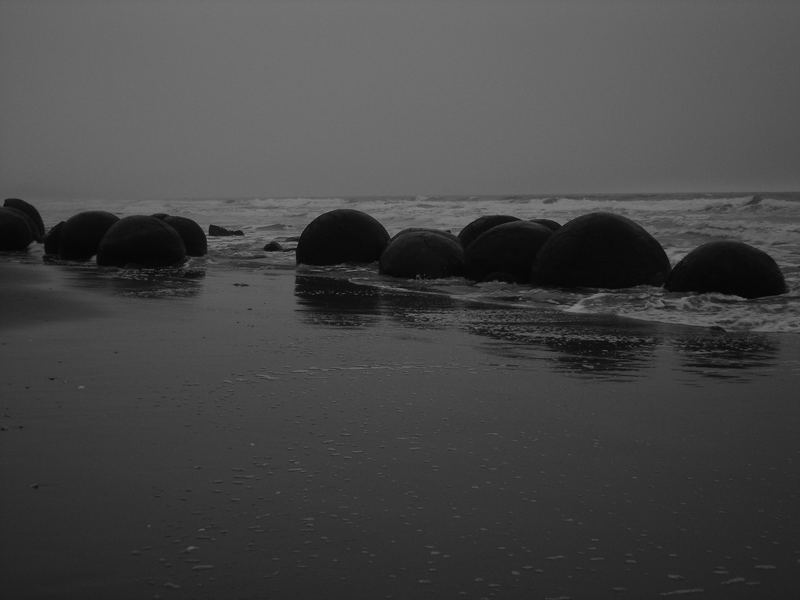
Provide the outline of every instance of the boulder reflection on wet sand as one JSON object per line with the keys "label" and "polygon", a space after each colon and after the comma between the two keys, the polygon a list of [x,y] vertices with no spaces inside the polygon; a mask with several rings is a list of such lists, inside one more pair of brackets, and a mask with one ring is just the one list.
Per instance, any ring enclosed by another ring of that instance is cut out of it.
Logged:
{"label": "boulder reflection on wet sand", "polygon": [[[297,274],[295,278],[295,295],[299,301],[298,310],[305,320],[314,324],[339,327],[365,327],[377,325],[388,319],[408,326],[428,329],[451,326],[452,309],[459,303],[445,295],[421,295],[410,290],[405,291],[401,288],[379,288],[353,283],[345,278],[322,275],[309,275]],[[413,288],[413,281],[406,284]]]}
{"label": "boulder reflection on wet sand", "polygon": [[380,291],[370,287],[357,285],[344,278],[308,275],[299,274],[295,275],[294,293],[298,301],[298,313],[309,323],[340,327],[364,327],[372,325],[379,319],[380,308],[382,300]]}
{"label": "boulder reflection on wet sand", "polygon": [[144,298],[186,298],[198,295],[202,290],[206,272],[204,267],[188,267],[137,269],[124,269],[113,267],[98,267],[87,264],[56,264],[55,267],[68,274],[68,280],[73,287],[98,290],[109,290],[119,295]]}

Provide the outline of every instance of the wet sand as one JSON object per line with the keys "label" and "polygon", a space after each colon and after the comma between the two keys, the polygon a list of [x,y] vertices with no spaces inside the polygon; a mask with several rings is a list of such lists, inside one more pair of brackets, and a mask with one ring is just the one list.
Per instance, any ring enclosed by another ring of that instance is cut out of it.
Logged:
{"label": "wet sand", "polygon": [[189,273],[173,277],[121,277],[77,266],[0,263],[0,482],[0,598],[644,598],[676,595],[703,598],[788,598],[800,595],[800,407],[796,399],[800,354],[797,336],[724,333],[574,316],[547,317],[454,303],[444,298],[382,294],[292,270]]}

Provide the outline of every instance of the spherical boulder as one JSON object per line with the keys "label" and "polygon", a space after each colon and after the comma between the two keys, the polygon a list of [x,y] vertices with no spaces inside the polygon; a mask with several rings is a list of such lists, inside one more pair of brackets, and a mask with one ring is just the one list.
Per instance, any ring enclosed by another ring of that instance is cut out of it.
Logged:
{"label": "spherical boulder", "polygon": [[310,222],[302,232],[296,248],[296,260],[297,264],[322,265],[331,265],[345,263],[369,263],[378,260],[389,242],[389,236],[383,225],[369,214],[353,209],[336,209],[320,215]]}
{"label": "spherical boulder", "polygon": [[30,233],[31,239],[32,241],[41,242],[42,239],[38,232],[36,224],[32,218],[25,212],[21,210],[15,208],[7,207],[3,207],[4,210],[12,211],[21,217],[24,221]]}
{"label": "spherical boulder", "polygon": [[409,278],[442,278],[462,275],[464,255],[461,245],[456,241],[438,232],[430,231],[412,231],[396,237],[386,248],[380,258],[379,267],[380,273],[396,277]]}
{"label": "spherical boulder", "polygon": [[30,220],[33,225],[34,236],[34,240],[38,242],[42,242],[45,234],[45,227],[41,215],[35,207],[29,203],[23,200],[15,198],[9,198],[4,201],[4,207],[16,209],[24,213]]}
{"label": "spherical boulder", "polygon": [[507,215],[487,215],[478,218],[469,223],[459,232],[458,236],[463,248],[467,248],[479,235],[495,226],[505,223],[520,220],[516,217]]}
{"label": "spherical boulder", "polygon": [[517,220],[498,225],[481,234],[464,250],[464,275],[474,281],[500,280],[518,283],[526,283],[530,281],[532,265],[539,250],[552,234],[551,230],[543,225],[527,221]]}
{"label": "spherical boulder", "polygon": [[530,222],[536,223],[542,225],[543,225],[552,231],[555,231],[561,227],[561,224],[556,221],[550,219],[544,218],[537,218],[535,219],[530,219]]}
{"label": "spherical boulder", "polygon": [[185,261],[186,249],[182,238],[175,229],[160,219],[150,216],[137,215],[122,218],[112,225],[103,237],[98,247],[96,262],[102,266],[166,267],[179,265]]}
{"label": "spherical boulder", "polygon": [[273,241],[268,242],[264,245],[262,249],[266,252],[280,252],[284,251],[284,247],[276,240],[271,240]]}
{"label": "spherical boulder", "polygon": [[51,228],[46,234],[44,238],[44,251],[46,255],[59,255],[60,250],[61,234],[66,221],[61,221]]}
{"label": "spherical boulder", "polygon": [[417,227],[410,227],[402,230],[397,233],[391,238],[390,242],[402,235],[409,233],[420,232],[428,232],[443,236],[456,242],[460,244],[459,238],[454,234],[448,231],[438,229]]}
{"label": "spherical boulder", "polygon": [[664,285],[665,289],[674,292],[696,292],[700,293],[715,292],[740,296],[746,298],[755,298],[781,294],[788,291],[783,274],[773,258],[765,252],[740,241],[726,240],[708,242],[694,249],[681,260],[672,270]]}
{"label": "spherical boulder", "polygon": [[606,212],[594,212],[573,219],[554,232],[540,250],[532,269],[531,282],[537,285],[550,285],[566,287],[593,287],[617,289],[639,285],[662,285],[670,271],[670,263],[661,245],[642,227],[626,217]]}
{"label": "spherical boulder", "polygon": [[33,233],[29,219],[20,211],[12,208],[0,207],[0,251],[13,251],[26,250],[34,238]]}
{"label": "spherical boulder", "polygon": [[65,260],[86,261],[96,254],[100,241],[110,227],[118,221],[119,217],[107,211],[93,210],[78,213],[66,220],[60,230],[58,255]]}
{"label": "spherical boulder", "polygon": [[161,213],[152,216],[160,219],[175,229],[181,237],[184,243],[187,256],[204,256],[207,252],[207,238],[205,232],[196,221],[186,217],[170,215]]}

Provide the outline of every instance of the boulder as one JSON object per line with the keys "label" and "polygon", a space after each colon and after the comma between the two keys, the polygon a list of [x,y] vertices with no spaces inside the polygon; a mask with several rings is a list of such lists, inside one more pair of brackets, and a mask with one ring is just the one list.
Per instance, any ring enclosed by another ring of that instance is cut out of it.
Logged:
{"label": "boulder", "polygon": [[14,198],[9,198],[4,201],[4,207],[11,208],[21,211],[29,218],[33,225],[34,241],[39,242],[43,241],[45,233],[45,227],[41,215],[35,207],[29,203],[20,199]]}
{"label": "boulder", "polygon": [[278,242],[273,240],[269,242],[264,245],[263,250],[267,252],[279,252],[284,250],[283,246]]}
{"label": "boulder", "polygon": [[463,273],[464,253],[460,243],[439,232],[431,231],[411,231],[398,236],[388,245],[380,258],[379,267],[380,273],[396,277],[409,278],[440,278],[459,276]]}
{"label": "boulder", "polygon": [[788,291],[783,274],[774,259],[764,251],[739,241],[728,240],[708,242],[694,249],[681,260],[672,270],[664,285],[665,289],[674,292],[696,292],[701,293],[714,292],[740,296],[746,298],[755,298],[781,294]]}
{"label": "boulder", "polygon": [[495,226],[478,236],[464,251],[464,273],[467,278],[476,281],[499,280],[518,283],[526,283],[530,281],[532,265],[539,250],[552,234],[551,230],[543,225],[527,221],[517,220]]}
{"label": "boulder", "polygon": [[65,221],[60,231],[59,254],[60,258],[67,260],[85,261],[90,259],[96,254],[100,241],[110,227],[118,221],[119,217],[107,211],[94,210],[77,213]]}
{"label": "boulder", "polygon": [[531,281],[537,285],[550,285],[568,287],[593,287],[617,289],[639,285],[662,285],[670,271],[670,263],[661,245],[642,227],[626,217],[606,212],[594,212],[573,219],[554,232],[540,250],[533,265]]}
{"label": "boulder", "polygon": [[296,248],[296,260],[297,264],[322,265],[331,265],[345,263],[369,263],[378,260],[389,242],[389,236],[383,225],[370,215],[354,209],[336,209],[320,215],[307,225],[301,235]]}
{"label": "boulder", "polygon": [[561,224],[553,220],[545,218],[539,218],[535,219],[530,219],[530,222],[536,223],[542,225],[543,225],[552,231],[555,231],[561,227]]}
{"label": "boulder", "polygon": [[33,233],[30,221],[25,214],[18,210],[12,208],[0,207],[0,251],[14,251],[25,250],[34,239]]}
{"label": "boulder", "polygon": [[242,230],[229,230],[224,227],[216,225],[209,225],[208,235],[212,237],[235,236],[243,236],[244,234]]}
{"label": "boulder", "polygon": [[151,216],[137,215],[122,218],[111,226],[101,240],[97,252],[97,264],[102,266],[165,267],[180,265],[186,260],[186,249],[180,234],[172,227],[160,219]]}
{"label": "boulder", "polygon": [[516,217],[507,215],[485,215],[474,220],[467,225],[459,232],[458,236],[463,248],[467,248],[480,234],[495,226],[505,223],[520,220]]}
{"label": "boulder", "polygon": [[47,233],[44,239],[44,251],[46,255],[59,255],[61,238],[61,233],[65,224],[65,221],[60,221],[57,225],[53,226]]}
{"label": "boulder", "polygon": [[457,236],[448,231],[431,228],[410,227],[402,230],[395,234],[391,239],[391,241],[402,235],[409,233],[420,232],[428,232],[436,234],[441,235],[459,243],[460,242]]}
{"label": "boulder", "polygon": [[198,223],[190,218],[160,213],[152,216],[160,219],[175,229],[181,237],[184,243],[187,256],[203,256],[207,254],[208,247],[205,233]]}

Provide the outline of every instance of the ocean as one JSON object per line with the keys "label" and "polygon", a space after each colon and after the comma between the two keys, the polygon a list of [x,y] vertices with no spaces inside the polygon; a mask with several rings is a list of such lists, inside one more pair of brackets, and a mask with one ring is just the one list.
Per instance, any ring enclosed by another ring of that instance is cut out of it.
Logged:
{"label": "ocean", "polygon": [[[546,217],[562,224],[577,216],[596,210],[621,214],[639,223],[661,243],[673,265],[694,248],[710,240],[729,239],[744,241],[770,254],[780,266],[789,287],[788,294],[752,300],[718,294],[678,294],[647,286],[612,291],[597,289],[569,291],[493,282],[473,284],[461,278],[409,281],[380,276],[376,267],[296,267],[299,275],[323,277],[387,293],[410,294],[507,309],[511,322],[526,318],[535,313],[545,318],[562,319],[566,314],[608,316],[653,323],[718,328],[731,332],[800,333],[800,193],[687,194],[527,196],[435,196],[371,197],[166,199],[123,201],[35,201],[48,228],[82,210],[106,209],[120,216],[161,212],[193,218],[207,231],[209,223],[243,231],[244,236],[209,238],[209,256],[191,259],[184,270],[190,274],[215,269],[295,269],[294,246],[304,227],[319,214],[335,208],[347,207],[364,211],[379,220],[392,235],[407,227],[433,227],[457,233],[469,222],[483,215],[506,214],[525,219]],[[280,242],[287,252],[263,252],[263,246],[270,241]],[[147,291],[152,294],[182,293],[180,286]],[[40,253],[34,246],[26,260],[38,260]],[[128,273],[134,279],[142,274]]]}

